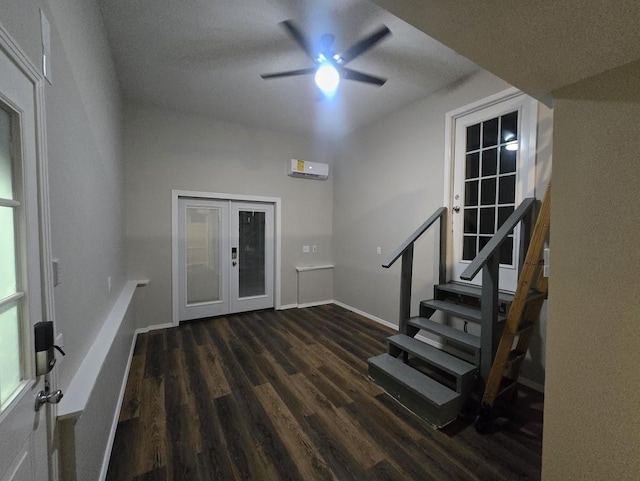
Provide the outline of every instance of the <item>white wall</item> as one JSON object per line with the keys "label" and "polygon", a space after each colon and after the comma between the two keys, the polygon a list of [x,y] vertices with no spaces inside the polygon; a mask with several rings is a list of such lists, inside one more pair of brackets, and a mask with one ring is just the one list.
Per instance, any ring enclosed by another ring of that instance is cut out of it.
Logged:
{"label": "white wall", "polygon": [[[125,110],[125,139],[128,267],[131,276],[150,279],[151,284],[140,292],[137,315],[140,327],[171,322],[171,189],[277,197],[282,198],[282,305],[297,304],[297,277],[295,267],[331,263],[332,209],[333,172],[326,181],[291,178],[285,175],[285,162],[292,157],[331,164],[331,158],[324,145],[316,145],[301,137],[224,122],[209,118],[135,104],[128,104]],[[302,245],[318,245],[317,253],[302,254]]]}
{"label": "white wall", "polygon": [[545,481],[577,479],[594,480],[637,480],[640,472],[640,322],[640,257],[638,250],[640,207],[638,200],[640,135],[640,60],[555,92],[554,133],[554,172],[551,217],[551,266],[544,433],[542,474]]}
{"label": "white wall", "polygon": [[[63,333],[67,355],[57,367],[58,385],[54,387],[66,391],[124,285],[124,202],[121,151],[120,99],[115,71],[96,2],[91,0],[0,0],[0,21],[39,69],[41,65],[40,7],[46,13],[52,29],[52,84],[45,85],[45,100],[51,210],[52,254],[61,260],[61,284],[54,289],[57,325],[57,331]],[[95,470],[85,471],[84,467],[101,463],[108,430],[92,430],[94,444],[78,446],[82,472],[95,474]],[[97,398],[90,407],[89,417],[111,418],[116,408],[114,400]],[[131,328],[119,337],[116,352],[127,354],[133,333]],[[119,373],[126,364],[127,358],[125,354],[109,365]],[[106,287],[109,275],[112,279],[112,292]]]}
{"label": "white wall", "polygon": [[[334,162],[334,217],[333,232],[335,273],[334,282],[335,299],[392,323],[398,324],[400,277],[400,261],[389,270],[380,267],[391,253],[437,208],[444,203],[445,113],[511,87],[487,72],[482,72],[451,87],[437,92],[350,136],[340,143]],[[436,228],[416,243],[412,304],[412,314],[417,316],[419,300],[431,298],[438,275],[436,248],[438,240]],[[539,175],[548,175],[550,170],[550,147],[551,111],[541,107],[540,120]],[[544,324],[539,338],[533,345],[538,360],[524,373],[540,386],[544,381]],[[540,195],[544,194],[544,181],[538,181],[538,186],[542,187]],[[382,255],[375,254],[378,246],[382,247]]]}

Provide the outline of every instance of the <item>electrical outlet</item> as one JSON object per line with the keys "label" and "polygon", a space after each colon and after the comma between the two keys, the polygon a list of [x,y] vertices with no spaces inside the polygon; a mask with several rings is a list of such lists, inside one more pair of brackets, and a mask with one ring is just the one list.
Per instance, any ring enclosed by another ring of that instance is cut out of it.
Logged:
{"label": "electrical outlet", "polygon": [[109,276],[108,279],[108,291],[111,292],[112,280],[111,276]]}
{"label": "electrical outlet", "polygon": [[319,250],[318,249],[316,245],[315,245],[313,246],[312,247],[312,252],[315,253]]}
{"label": "electrical outlet", "polygon": [[304,246],[303,247],[303,253],[309,253],[310,251],[310,246],[306,245]]}
{"label": "electrical outlet", "polygon": [[377,247],[376,251],[378,255],[381,255],[382,251],[381,247]]}

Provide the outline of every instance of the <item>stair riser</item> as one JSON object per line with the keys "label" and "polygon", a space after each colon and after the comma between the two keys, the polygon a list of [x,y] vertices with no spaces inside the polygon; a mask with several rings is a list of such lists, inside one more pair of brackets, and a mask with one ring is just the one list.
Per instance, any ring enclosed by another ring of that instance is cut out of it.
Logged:
{"label": "stair riser", "polygon": [[431,404],[430,400],[424,398],[416,393],[412,390],[399,383],[385,372],[370,364],[369,367],[369,376],[390,395],[408,409],[431,425],[436,428],[441,428],[454,421],[462,406],[460,399],[457,399],[439,408]]}

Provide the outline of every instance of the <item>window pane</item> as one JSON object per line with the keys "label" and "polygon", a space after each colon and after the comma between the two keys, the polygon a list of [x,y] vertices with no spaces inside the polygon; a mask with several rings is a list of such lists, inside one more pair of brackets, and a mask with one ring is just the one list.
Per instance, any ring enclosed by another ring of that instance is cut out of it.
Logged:
{"label": "window pane", "polygon": [[515,172],[516,171],[516,167],[517,151],[508,150],[503,146],[500,150],[500,174]]}
{"label": "window pane", "polygon": [[496,178],[490,178],[488,179],[483,179],[481,185],[481,205],[490,205],[495,204],[496,194]]}
{"label": "window pane", "polygon": [[498,118],[496,118],[483,122],[482,142],[482,146],[485,147],[496,146],[498,143]]}
{"label": "window pane", "polygon": [[501,117],[501,142],[507,142],[517,140],[517,131],[518,115],[518,111],[514,111]]}
{"label": "window pane", "polygon": [[13,199],[12,174],[12,165],[10,147],[10,117],[8,112],[1,107],[0,108],[0,198],[9,199]]}
{"label": "window pane", "polygon": [[463,260],[474,260],[476,253],[476,236],[464,236],[463,247]]}
{"label": "window pane", "polygon": [[474,153],[466,155],[465,175],[465,179],[475,178],[479,177],[479,152]]}
{"label": "window pane", "polygon": [[514,211],[514,207],[513,206],[509,206],[507,207],[499,207],[498,210],[498,228],[502,226],[502,225]]}
{"label": "window pane", "polygon": [[18,306],[15,304],[10,304],[0,309],[0,404],[4,404],[18,386],[22,378],[21,373],[20,346],[20,327]]}
{"label": "window pane", "polygon": [[491,239],[491,237],[484,237],[484,236],[479,238],[479,243],[478,252],[483,249],[486,245]]}
{"label": "window pane", "polygon": [[515,203],[515,176],[507,176],[505,177],[501,177],[499,183],[499,197],[498,204],[511,204]]}
{"label": "window pane", "polygon": [[464,214],[464,233],[468,233],[477,234],[477,209],[465,209]]}
{"label": "window pane", "polygon": [[494,148],[483,151],[482,156],[482,176],[489,176],[496,175],[497,171],[497,149]]}
{"label": "window pane", "polygon": [[266,262],[265,241],[266,225],[265,212],[239,211],[239,298],[253,296],[264,295],[266,291],[265,274]]}
{"label": "window pane", "polygon": [[495,218],[495,208],[491,207],[492,208],[484,208],[480,209],[480,234],[494,234]]}
{"label": "window pane", "polygon": [[0,207],[0,299],[5,298],[17,292],[16,263],[15,228],[14,221],[14,209],[9,207]]}
{"label": "window pane", "polygon": [[479,182],[477,181],[469,181],[465,183],[465,193],[464,206],[474,206],[478,205],[478,186]]}
{"label": "window pane", "polygon": [[480,124],[477,124],[467,127],[466,152],[469,152],[480,148]]}
{"label": "window pane", "polygon": [[500,249],[500,264],[511,265],[513,261],[513,237],[508,237],[503,243]]}
{"label": "window pane", "polygon": [[187,304],[220,301],[220,237],[219,208],[188,207],[186,225],[187,275]]}

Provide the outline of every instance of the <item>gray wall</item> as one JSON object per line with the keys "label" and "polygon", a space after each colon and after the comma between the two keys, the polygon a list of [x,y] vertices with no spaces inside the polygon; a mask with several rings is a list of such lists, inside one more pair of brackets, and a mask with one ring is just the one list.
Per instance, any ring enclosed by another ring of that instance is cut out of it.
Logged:
{"label": "gray wall", "polygon": [[[334,290],[336,300],[394,324],[398,322],[400,276],[400,261],[389,270],[380,267],[386,259],[444,200],[445,113],[511,87],[492,75],[483,72],[427,97],[348,137],[339,144],[335,158],[333,238],[335,267]],[[417,315],[419,301],[431,297],[438,274],[436,251],[437,228],[416,243],[412,304],[412,314]],[[551,111],[540,106],[537,187],[539,196],[543,195],[546,182],[541,178],[550,175]],[[544,382],[544,326],[543,322],[539,339],[532,346],[537,361],[529,361],[524,372],[525,377],[540,387]],[[377,246],[382,247],[382,254],[377,256]]]}
{"label": "gray wall", "polygon": [[[158,325],[171,322],[171,189],[277,197],[282,198],[282,305],[297,304],[297,277],[295,267],[331,263],[332,209],[333,171],[325,181],[292,178],[285,175],[285,163],[288,159],[297,158],[318,162],[331,163],[331,158],[323,145],[316,145],[301,137],[219,121],[209,118],[135,104],[128,104],[125,109],[125,126],[124,149],[126,162],[127,236],[127,262],[131,278],[150,278],[151,284],[139,292],[137,317],[140,326]],[[317,253],[302,254],[302,245],[318,245]]]}
{"label": "gray wall", "polygon": [[576,479],[600,480],[604,479],[637,480],[640,472],[640,410],[640,293],[638,242],[640,207],[638,202],[640,134],[640,61],[566,87],[555,93],[554,130],[554,172],[551,214],[551,266],[545,409],[542,477],[546,481]]}
{"label": "gray wall", "polygon": [[[41,65],[40,7],[46,13],[52,28],[52,63],[53,83],[45,87],[47,142],[49,166],[52,237],[52,254],[61,260],[61,284],[54,289],[58,332],[63,332],[67,355],[57,368],[59,388],[65,391],[96,337],[124,284],[124,213],[123,167],[121,160],[121,117],[118,84],[96,2],[64,0],[0,0],[0,21],[39,69]],[[95,479],[97,474],[95,466],[101,463],[110,427],[98,424],[91,432],[95,443],[78,446],[83,479]],[[121,374],[125,367],[134,329],[130,325],[118,338],[118,353],[123,355],[108,366]],[[111,419],[116,408],[114,399],[92,399],[87,419]],[[112,276],[112,288],[109,293],[106,281]]]}

